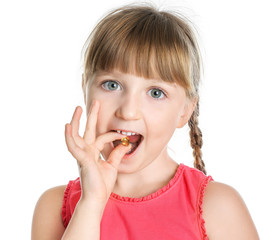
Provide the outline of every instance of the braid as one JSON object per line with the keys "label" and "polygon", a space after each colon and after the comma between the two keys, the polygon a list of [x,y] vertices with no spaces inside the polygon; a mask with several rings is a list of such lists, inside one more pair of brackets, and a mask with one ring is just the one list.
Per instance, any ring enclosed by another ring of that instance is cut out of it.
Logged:
{"label": "braid", "polygon": [[199,99],[196,106],[196,107],[189,121],[188,120],[188,124],[190,128],[190,133],[189,131],[191,142],[191,146],[193,149],[193,155],[195,159],[194,163],[194,167],[198,169],[204,173],[205,175],[207,174],[206,171],[204,162],[202,159],[202,154],[201,150],[203,143],[202,137],[202,133],[199,127],[198,126],[199,106]]}

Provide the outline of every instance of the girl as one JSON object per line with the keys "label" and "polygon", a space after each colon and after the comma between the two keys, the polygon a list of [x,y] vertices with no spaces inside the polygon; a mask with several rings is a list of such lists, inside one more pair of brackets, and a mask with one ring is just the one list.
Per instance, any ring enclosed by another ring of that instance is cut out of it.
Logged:
{"label": "girl", "polygon": [[[259,238],[247,208],[238,193],[231,187],[214,181],[210,176],[206,176],[205,165],[201,157],[202,134],[198,126],[199,104],[199,86],[201,59],[197,42],[188,21],[176,14],[160,11],[151,6],[126,6],[112,12],[102,19],[88,38],[85,52],[83,77],[82,84],[87,113],[87,121],[84,136],[79,136],[79,122],[82,112],[81,107],[77,107],[70,123],[65,125],[65,138],[68,149],[78,163],[80,177],[64,186],[56,187],[45,192],[38,201],[33,217],[32,240],[51,239],[182,239],[186,240],[203,239],[229,239],[254,240]],[[182,128],[187,122],[190,128],[191,145],[195,159],[193,168],[177,163],[168,155],[167,145],[176,128]]]}

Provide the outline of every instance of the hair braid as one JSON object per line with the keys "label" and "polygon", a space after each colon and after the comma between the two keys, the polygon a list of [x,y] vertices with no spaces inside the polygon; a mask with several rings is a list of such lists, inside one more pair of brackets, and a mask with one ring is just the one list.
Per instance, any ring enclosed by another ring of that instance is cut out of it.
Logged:
{"label": "hair braid", "polygon": [[202,154],[201,150],[203,143],[202,137],[202,133],[199,127],[198,126],[199,106],[199,98],[195,109],[189,121],[188,122],[189,128],[190,126],[190,131],[189,133],[191,141],[191,146],[193,149],[193,155],[195,159],[194,163],[194,167],[198,169],[204,173],[205,175],[207,174],[206,171],[204,162],[202,159]]}

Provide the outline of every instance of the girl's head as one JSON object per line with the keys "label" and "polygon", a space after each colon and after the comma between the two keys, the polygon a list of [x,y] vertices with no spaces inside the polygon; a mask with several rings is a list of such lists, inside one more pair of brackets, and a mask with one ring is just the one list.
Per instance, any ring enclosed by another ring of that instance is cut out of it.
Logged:
{"label": "girl's head", "polygon": [[153,7],[149,6],[126,6],[110,13],[100,21],[87,39],[84,58],[83,86],[84,96],[86,93],[86,88],[89,82],[95,74],[100,71],[110,72],[116,70],[123,73],[133,74],[139,77],[150,79],[160,79],[166,82],[176,84],[182,87],[188,100],[196,107],[188,121],[190,129],[191,145],[193,149],[193,154],[195,158],[194,166],[205,173],[204,163],[201,157],[202,138],[202,134],[198,126],[199,104],[199,85],[200,79],[201,57],[196,39],[194,34],[186,19],[175,14],[163,11],[159,11]]}

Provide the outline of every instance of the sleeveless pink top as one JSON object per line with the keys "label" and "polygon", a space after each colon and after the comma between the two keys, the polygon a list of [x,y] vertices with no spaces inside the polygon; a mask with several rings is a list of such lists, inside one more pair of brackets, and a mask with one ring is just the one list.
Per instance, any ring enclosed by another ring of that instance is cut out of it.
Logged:
{"label": "sleeveless pink top", "polygon": [[[209,181],[213,180],[211,176],[206,176],[199,170],[180,164],[177,169],[175,176],[171,179],[167,185],[155,192],[147,196],[140,198],[136,198],[122,197],[112,192],[105,208],[101,222],[100,231],[100,240],[126,240],[130,239],[137,240],[142,240],[146,239],[155,240],[163,239],[168,240],[207,240],[206,232],[202,215],[202,207],[204,191]],[[62,218],[65,228],[68,225],[81,194],[80,180],[78,179],[69,182],[65,191],[62,210]]]}

